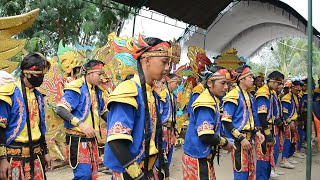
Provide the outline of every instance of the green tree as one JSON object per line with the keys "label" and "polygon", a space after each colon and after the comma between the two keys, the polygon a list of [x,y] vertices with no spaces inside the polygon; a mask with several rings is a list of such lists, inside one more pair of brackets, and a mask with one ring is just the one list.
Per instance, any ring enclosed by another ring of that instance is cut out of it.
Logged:
{"label": "green tree", "polygon": [[107,0],[37,0],[0,0],[0,16],[11,16],[25,13],[33,9],[40,8],[40,13],[33,25],[22,32],[18,34],[18,38],[25,38],[29,39],[34,38],[39,42],[43,43],[43,45],[37,45],[35,50],[40,50],[36,48],[41,47],[41,52],[47,55],[53,55],[57,50],[58,44],[60,40],[67,44],[77,44],[75,43],[83,44],[96,45],[100,46],[105,44],[107,40],[107,36],[110,32],[118,30],[119,25],[122,21],[130,16],[130,7]]}
{"label": "green tree", "polygon": [[[261,62],[257,64],[251,63],[253,67],[253,71],[257,71],[264,72],[266,75],[275,70],[282,72],[286,78],[298,76],[298,75],[307,76],[307,62],[308,56],[307,47],[307,43],[306,39],[302,38],[286,38],[288,39],[278,40],[269,46],[265,47],[261,52]],[[318,72],[320,68],[320,53],[319,48],[313,45],[313,77],[318,77]]]}

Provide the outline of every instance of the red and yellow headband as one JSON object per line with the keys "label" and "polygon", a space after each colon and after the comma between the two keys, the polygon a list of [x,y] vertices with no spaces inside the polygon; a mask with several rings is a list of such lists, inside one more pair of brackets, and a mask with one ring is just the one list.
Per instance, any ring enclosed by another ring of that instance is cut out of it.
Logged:
{"label": "red and yellow headband", "polygon": [[240,80],[248,76],[253,74],[250,68],[248,67],[247,66],[239,76],[237,79],[238,80]]}
{"label": "red and yellow headband", "polygon": [[99,72],[104,70],[102,69],[104,65],[101,63],[102,64],[97,64],[90,69],[86,71],[88,72],[86,73]]}
{"label": "red and yellow headband", "polygon": [[180,59],[181,48],[180,46],[176,44],[173,46],[172,46],[167,42],[162,42],[152,47],[151,47],[146,43],[141,35],[142,34],[139,34],[138,41],[138,45],[141,47],[147,49],[141,53],[141,58],[150,57],[169,57],[171,61],[177,62],[177,59]]}
{"label": "red and yellow headband", "polygon": [[225,79],[230,80],[231,78],[230,72],[226,69],[221,69],[217,71],[211,75],[208,79],[211,80]]}
{"label": "red and yellow headband", "polygon": [[43,75],[47,73],[48,69],[49,68],[45,68],[42,70],[38,70],[39,68],[39,66],[33,66],[28,69],[23,70],[22,72],[25,74],[34,74],[41,75],[41,74]]}

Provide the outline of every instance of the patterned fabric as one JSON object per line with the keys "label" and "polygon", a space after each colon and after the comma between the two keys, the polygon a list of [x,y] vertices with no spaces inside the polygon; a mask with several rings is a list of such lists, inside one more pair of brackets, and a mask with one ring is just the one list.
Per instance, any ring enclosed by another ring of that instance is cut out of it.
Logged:
{"label": "patterned fabric", "polygon": [[79,143],[78,158],[78,163],[81,164],[91,164],[91,176],[93,180],[96,180],[98,177],[98,173],[99,157],[98,146],[96,141],[88,141],[86,142],[81,142]]}
{"label": "patterned fabric", "polygon": [[108,136],[123,134],[125,134],[130,135],[131,133],[131,128],[129,128],[122,124],[121,122],[117,121],[108,131]]}
{"label": "patterned fabric", "polygon": [[[139,77],[135,75],[133,79],[125,81],[118,85],[116,89],[112,92],[118,92],[120,87],[127,86],[128,82],[130,82],[130,84],[134,83],[135,88],[124,87],[126,88],[123,94],[115,96],[114,94],[110,93],[110,99],[114,98],[108,105],[109,110],[108,114],[107,129],[108,133],[107,138],[107,142],[109,142],[113,140],[122,139],[126,139],[131,141],[128,149],[132,158],[139,164],[144,160],[145,152],[145,139],[144,128],[146,120],[144,115],[145,113],[145,106],[143,98],[142,89],[139,82]],[[156,132],[156,112],[155,103],[159,104],[158,103],[157,99],[154,97],[152,87],[147,84],[146,85],[148,105],[150,114],[150,128],[151,132],[150,149],[150,156],[159,153],[155,141],[157,137]],[[110,169],[115,172],[126,172],[122,165],[120,164],[115,155],[108,144],[106,143],[104,154],[104,165]],[[131,104],[122,101],[130,98],[125,96],[127,91],[137,91],[137,95],[133,96],[137,105],[137,108]],[[119,122],[121,122],[122,128],[120,133],[115,134],[114,128],[117,122],[120,126]],[[111,129],[111,135],[109,132]]]}
{"label": "patterned fabric", "polygon": [[255,140],[256,144],[255,142],[256,158],[257,160],[266,161],[270,162],[271,166],[274,167],[275,167],[274,154],[274,145],[267,145],[264,141],[263,144],[266,145],[266,151],[265,153],[262,146],[263,145],[258,143],[258,138],[259,137],[255,136]]}
{"label": "patterned fabric", "polygon": [[176,137],[175,133],[174,128],[173,128],[162,126],[163,134],[163,141],[166,145],[165,150],[167,155],[169,153],[169,149],[175,144],[177,138]]}
{"label": "patterned fabric", "polygon": [[[183,179],[190,180],[200,180],[205,179],[212,180],[216,180],[214,168],[214,166],[206,160],[203,162],[207,162],[206,163],[201,165],[198,158],[194,158],[185,154],[183,155],[182,156],[182,161],[183,175]],[[205,167],[206,165],[207,169],[201,167]]]}
{"label": "patterned fabric", "polygon": [[[41,135],[41,133],[38,125],[40,121],[39,115],[40,109],[41,111],[41,106],[38,105],[38,101],[40,102],[41,102],[41,98],[40,100],[37,100],[37,99],[34,93],[34,89],[30,89],[26,88],[26,92],[28,99],[28,108],[29,114],[30,126],[32,133],[32,140],[35,141],[39,140]],[[15,141],[17,142],[21,142],[26,143],[29,141],[28,134],[27,125],[26,123],[21,132],[16,138]]]}
{"label": "patterned fabric", "polygon": [[[31,176],[30,169],[31,171],[30,164],[30,163],[26,162],[28,163],[23,162],[23,160],[18,160],[11,158],[11,160],[9,160],[10,164],[11,174],[9,174],[9,180],[31,180]],[[38,158],[34,160],[34,176],[33,180],[43,180],[44,178],[44,172],[42,168],[41,162],[39,156],[38,157]]]}
{"label": "patterned fabric", "polygon": [[247,172],[249,173],[249,177],[248,180],[254,180],[255,178],[255,161],[253,155],[254,151],[253,149],[249,150],[245,150],[241,148],[241,146],[240,142],[236,141],[235,140],[235,145],[237,149],[232,151],[231,156],[233,164],[234,171],[235,173],[240,172]]}
{"label": "patterned fabric", "polygon": [[[289,125],[285,125],[284,128],[284,135],[285,139],[289,139],[291,143],[296,143],[295,146],[296,146],[295,148],[297,151],[297,146],[299,139],[298,131],[297,126],[297,122],[295,122],[295,127],[293,131],[291,130]],[[285,146],[284,148],[286,148]]]}

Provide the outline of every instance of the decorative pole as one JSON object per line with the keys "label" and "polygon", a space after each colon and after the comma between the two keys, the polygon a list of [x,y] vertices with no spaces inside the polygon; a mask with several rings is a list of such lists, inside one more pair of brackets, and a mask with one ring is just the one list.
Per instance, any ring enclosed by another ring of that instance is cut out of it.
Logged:
{"label": "decorative pole", "polygon": [[312,0],[308,0],[308,68],[308,95],[307,114],[307,151],[306,178],[307,180],[311,180],[311,174],[312,154],[311,146],[312,124],[312,102],[313,104],[312,97],[312,70],[312,61],[313,61],[312,57],[313,53],[312,48],[313,47],[312,43],[313,35],[312,16]]}

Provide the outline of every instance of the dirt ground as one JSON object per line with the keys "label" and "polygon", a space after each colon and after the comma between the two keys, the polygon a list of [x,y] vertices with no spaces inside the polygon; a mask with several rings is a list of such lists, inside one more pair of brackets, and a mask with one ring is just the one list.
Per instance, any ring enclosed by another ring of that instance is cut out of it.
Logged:
{"label": "dirt ground", "polygon": [[[222,152],[220,160],[220,166],[215,162],[215,170],[217,179],[226,180],[233,180],[233,175],[231,159],[231,155]],[[278,169],[285,172],[287,174],[279,176],[278,180],[302,180],[306,179],[306,159],[295,159],[300,163],[297,164],[295,169],[290,170],[288,169],[284,169],[279,166]],[[170,172],[171,176],[170,179],[175,180],[183,180],[182,172],[181,159],[183,152],[183,148],[178,148],[180,149],[175,149],[174,156],[173,154],[172,164],[170,168]],[[48,180],[69,180],[73,178],[72,170],[69,166],[53,170],[46,173]],[[312,157],[312,179],[314,180],[319,179],[320,175],[320,153]],[[104,173],[99,173],[99,179],[109,179],[112,177]]]}

